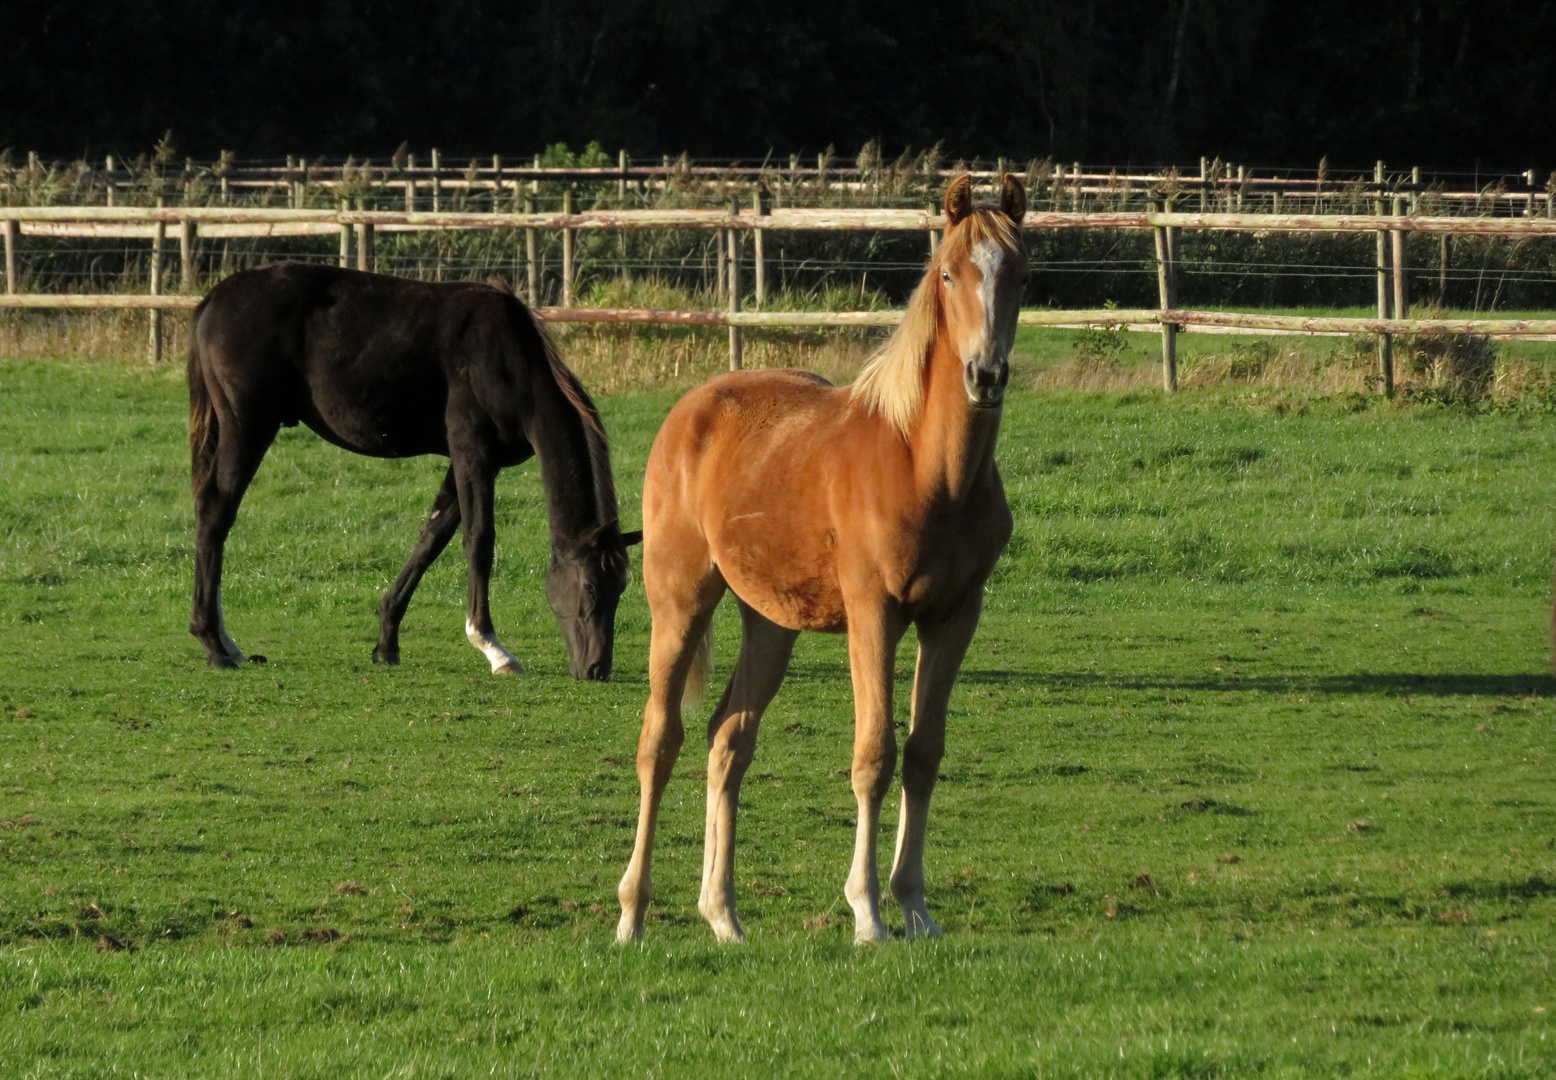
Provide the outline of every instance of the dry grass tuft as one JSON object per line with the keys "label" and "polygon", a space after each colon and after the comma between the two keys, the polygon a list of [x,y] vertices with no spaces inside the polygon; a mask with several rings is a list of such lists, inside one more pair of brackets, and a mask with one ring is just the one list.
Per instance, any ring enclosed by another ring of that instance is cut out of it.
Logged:
{"label": "dry grass tuft", "polygon": [[[1180,359],[1179,386],[1186,390],[1238,387],[1291,390],[1316,395],[1380,393],[1375,339],[1366,336],[1338,339],[1219,337],[1186,335],[1192,346]],[[680,392],[728,368],[728,331],[721,327],[550,325],[565,360],[593,394],[666,389]],[[1430,403],[1507,405],[1531,394],[1556,401],[1556,382],[1548,365],[1506,353],[1487,337],[1421,336],[1396,338],[1396,387],[1403,399]],[[0,311],[0,358],[137,365],[148,363],[148,313],[141,311]],[[1091,331],[1076,335],[1065,353],[1040,344],[1038,357],[1017,352],[1014,365],[1017,382],[1031,388],[1090,391],[1154,391],[1162,387],[1159,363],[1130,358],[1130,336],[1121,331]],[[800,368],[818,373],[838,384],[850,383],[889,334],[887,328],[814,329],[745,329],[742,361],[747,369]],[[710,306],[709,298],[648,282],[626,283],[588,298],[604,306],[694,308]],[[880,307],[880,297],[853,291],[779,298],[769,307],[835,309]],[[181,364],[188,348],[189,312],[165,312],[163,364]]]}
{"label": "dry grass tuft", "polygon": [[[70,311],[12,310],[0,312],[0,356],[9,359],[42,360],[68,359],[98,363],[146,363],[149,358],[149,312],[128,310]],[[163,363],[182,363],[188,349],[189,311],[163,312]]]}

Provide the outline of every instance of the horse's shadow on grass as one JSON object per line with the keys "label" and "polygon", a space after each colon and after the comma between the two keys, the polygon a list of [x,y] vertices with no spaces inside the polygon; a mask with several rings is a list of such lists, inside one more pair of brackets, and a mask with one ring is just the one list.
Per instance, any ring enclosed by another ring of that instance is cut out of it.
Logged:
{"label": "horse's shadow on grass", "polygon": [[1556,677],[1542,673],[1502,674],[1363,672],[1322,676],[1287,675],[1194,677],[1115,674],[1088,672],[1033,672],[986,670],[963,670],[958,680],[965,685],[999,685],[1069,689],[1104,688],[1149,691],[1257,692],[1276,694],[1299,693],[1400,696],[1427,696],[1556,697]]}

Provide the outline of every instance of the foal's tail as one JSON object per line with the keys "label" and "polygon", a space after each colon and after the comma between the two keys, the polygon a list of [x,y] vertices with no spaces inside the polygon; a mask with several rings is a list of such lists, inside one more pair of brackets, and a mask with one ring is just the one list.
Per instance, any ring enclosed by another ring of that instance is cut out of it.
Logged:
{"label": "foal's tail", "polygon": [[682,698],[683,705],[695,705],[701,701],[711,675],[713,644],[713,624],[710,618],[708,627],[694,647],[692,667],[688,674]]}
{"label": "foal's tail", "polygon": [[190,328],[190,347],[187,370],[187,378],[190,398],[189,429],[191,452],[191,490],[196,499],[208,481],[213,470],[219,435],[218,420],[209,392],[199,355],[198,317],[201,311],[197,309]]}

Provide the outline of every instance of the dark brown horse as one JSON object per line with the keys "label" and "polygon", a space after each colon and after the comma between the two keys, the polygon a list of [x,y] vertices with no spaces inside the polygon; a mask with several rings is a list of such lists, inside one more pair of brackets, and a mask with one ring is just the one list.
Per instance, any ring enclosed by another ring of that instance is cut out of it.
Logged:
{"label": "dark brown horse", "polygon": [[463,521],[468,572],[466,636],[499,673],[523,672],[522,664],[496,639],[487,595],[494,550],[493,503],[498,471],[538,455],[549,515],[552,555],[545,589],[579,678],[606,680],[611,672],[615,612],[626,581],[629,546],[642,535],[621,533],[605,434],[593,403],[531,312],[508,292],[472,283],[430,284],[318,265],[284,263],[232,275],[215,287],[194,313],[188,369],[193,490],[198,527],[191,629],[214,667],[234,668],[244,657],[224,629],[220,596],[224,544],[246,490],[280,427],[304,424],[335,445],[363,455],[394,458],[440,453],[451,463],[411,555],[379,606],[380,633],[373,660],[399,663],[398,627],[418,582]]}
{"label": "dark brown horse", "polygon": [[961,176],[946,193],[946,239],[931,261],[896,334],[850,388],[835,388],[817,376],[791,371],[734,373],[711,380],[685,396],[670,413],[654,442],[645,479],[643,577],[652,616],[649,697],[636,759],[642,797],[634,854],[619,888],[621,941],[641,937],[651,889],[651,853],[660,801],[683,739],[682,694],[701,682],[714,610],[726,588],[739,600],[743,634],[733,675],[709,722],[705,859],[699,908],[721,940],[740,940],[734,893],[735,827],[741,779],[753,758],[759,720],[781,683],[800,631],[847,632],[856,721],[851,783],[859,806],[853,863],[843,891],[854,911],[856,941],[876,941],[891,936],[881,918],[876,843],[880,811],[897,762],[891,700],[896,649],[909,624],[917,627],[919,652],[902,772],[903,800],[890,885],[910,936],[939,933],[926,908],[923,856],[929,805],[944,747],[947,701],[979,619],[984,587],[1013,525],[994,458],[1027,260],[1020,233],[1025,191],[1007,175],[999,207],[973,207],[970,178]]}

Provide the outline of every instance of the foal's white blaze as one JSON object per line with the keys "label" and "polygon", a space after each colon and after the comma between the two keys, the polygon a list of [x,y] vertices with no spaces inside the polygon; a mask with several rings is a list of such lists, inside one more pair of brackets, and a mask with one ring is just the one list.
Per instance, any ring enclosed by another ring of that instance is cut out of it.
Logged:
{"label": "foal's white blaze", "polygon": [[979,356],[995,337],[995,292],[999,271],[1006,254],[1006,250],[993,240],[983,240],[976,245],[971,254],[971,258],[982,274],[979,292],[983,310],[983,323],[979,336],[969,341],[964,354],[964,361]]}
{"label": "foal's white blaze", "polygon": [[465,628],[467,639],[488,659],[493,673],[524,673],[524,668],[520,661],[503,646],[494,633],[480,633],[468,619]]}

